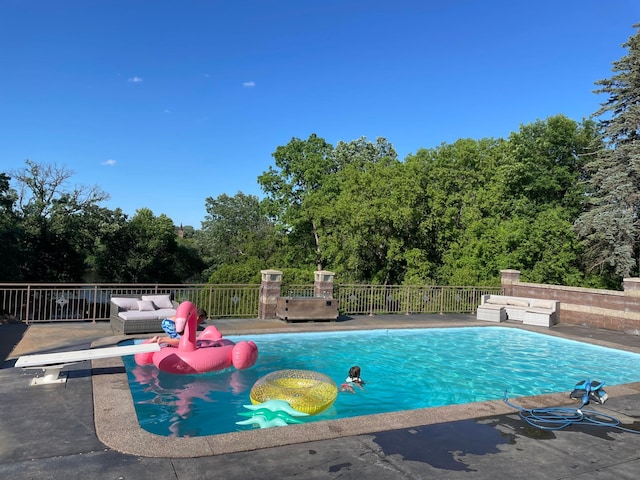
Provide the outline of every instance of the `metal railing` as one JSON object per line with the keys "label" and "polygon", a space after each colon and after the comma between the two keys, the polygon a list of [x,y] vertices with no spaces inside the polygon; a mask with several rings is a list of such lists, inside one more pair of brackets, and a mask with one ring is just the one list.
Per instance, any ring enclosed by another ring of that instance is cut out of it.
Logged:
{"label": "metal railing", "polygon": [[485,294],[502,294],[502,287],[452,286],[411,286],[357,285],[335,285],[334,290],[334,297],[339,300],[340,313],[348,315],[363,314],[373,315],[378,314],[458,313],[474,313],[481,302],[481,296]]}
{"label": "metal railing", "polygon": [[[168,294],[178,302],[188,300],[205,309],[210,318],[258,318],[261,285],[161,284],[146,285],[134,284],[0,284],[0,316],[28,323],[59,321],[89,321],[108,320],[110,312],[110,297],[122,295],[127,296],[151,294]],[[335,284],[333,297],[339,300],[340,315],[406,314],[419,313],[474,313],[481,300],[482,294],[498,294],[502,292],[501,287],[415,286],[343,285]],[[307,285],[282,285],[281,296],[300,297],[314,297],[314,287]]]}
{"label": "metal railing", "polygon": [[211,318],[225,318],[229,317],[248,318],[257,318],[260,285],[222,285],[200,284],[185,285],[157,284],[151,285],[129,284],[0,284],[0,315],[10,319],[30,323],[57,321],[87,321],[108,320],[110,313],[110,298],[118,296],[139,296],[149,294],[169,294],[172,299],[179,302],[189,300],[204,308]]}
{"label": "metal railing", "polygon": [[314,297],[314,285],[281,285],[281,296],[285,297],[296,298],[310,298]]}

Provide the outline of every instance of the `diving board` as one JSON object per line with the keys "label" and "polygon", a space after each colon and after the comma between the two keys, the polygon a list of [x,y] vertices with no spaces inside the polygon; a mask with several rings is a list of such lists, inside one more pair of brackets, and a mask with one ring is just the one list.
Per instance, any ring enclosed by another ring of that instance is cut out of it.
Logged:
{"label": "diving board", "polygon": [[44,370],[44,376],[32,379],[31,385],[47,384],[54,383],[64,383],[67,377],[58,377],[63,367],[87,360],[91,360],[143,353],[155,352],[160,350],[160,345],[156,343],[141,344],[111,347],[42,354],[38,354],[26,355],[19,357],[14,366],[15,368],[36,369],[40,368]]}

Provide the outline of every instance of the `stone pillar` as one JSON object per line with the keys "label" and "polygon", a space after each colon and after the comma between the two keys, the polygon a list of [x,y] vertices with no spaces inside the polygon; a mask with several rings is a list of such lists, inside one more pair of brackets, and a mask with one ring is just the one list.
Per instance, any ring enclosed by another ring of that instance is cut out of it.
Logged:
{"label": "stone pillar", "polygon": [[505,295],[509,296],[513,295],[512,285],[519,283],[520,279],[520,271],[516,270],[506,269],[508,270],[501,270],[501,283],[504,294]]}
{"label": "stone pillar", "polygon": [[329,271],[322,270],[314,272],[314,297],[327,298],[333,298],[333,293],[334,281],[335,273]]}
{"label": "stone pillar", "polygon": [[623,288],[625,296],[634,297],[640,297],[640,278],[623,278]]}
{"label": "stone pillar", "polygon": [[261,270],[261,280],[258,319],[271,319],[276,318],[276,311],[277,301],[280,296],[282,279],[282,272],[277,270]]}

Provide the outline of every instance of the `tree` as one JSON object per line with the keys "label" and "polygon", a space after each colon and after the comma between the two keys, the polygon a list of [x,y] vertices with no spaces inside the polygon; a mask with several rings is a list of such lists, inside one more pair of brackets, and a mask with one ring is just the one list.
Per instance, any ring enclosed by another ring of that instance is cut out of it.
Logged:
{"label": "tree", "polygon": [[340,186],[335,196],[325,195],[326,204],[318,209],[321,243],[323,247],[324,261],[345,278],[355,281],[371,281],[384,284],[396,282],[404,272],[404,263],[401,257],[402,245],[402,231],[411,212],[408,198],[404,198],[403,178],[400,162],[389,158],[384,161],[368,164],[366,168],[360,168],[354,164],[346,165],[338,174],[336,178]]}
{"label": "tree", "polygon": [[0,281],[22,281],[24,273],[20,268],[21,248],[23,241],[23,231],[20,220],[15,212],[14,207],[17,197],[16,192],[10,188],[10,177],[4,173],[0,173],[0,260]]}
{"label": "tree", "polygon": [[173,222],[170,218],[163,214],[157,217],[147,207],[137,210],[131,221],[127,222],[126,217],[119,212],[114,215],[114,221],[106,226],[102,233],[102,238],[100,254],[97,262],[99,274],[104,280],[129,283],[179,283],[183,277],[179,276],[182,266],[178,261],[178,247]]}
{"label": "tree", "polygon": [[216,198],[208,197],[205,201],[207,214],[202,224],[202,229],[198,231],[195,238],[198,246],[208,267],[205,273],[207,277],[213,272],[225,265],[243,263],[252,258],[265,262],[269,260],[279,245],[278,235],[274,228],[272,223],[264,212],[257,197],[239,192],[232,197],[222,194]]}
{"label": "tree", "polygon": [[100,225],[100,230],[96,237],[96,248],[90,262],[100,280],[107,282],[131,282],[128,270],[125,266],[128,253],[132,240],[129,233],[127,217],[119,208],[112,212],[108,212],[108,216]]}
{"label": "tree", "polygon": [[326,181],[329,175],[336,173],[338,169],[332,146],[314,133],[306,140],[294,138],[285,146],[279,146],[273,154],[276,168],[270,166],[268,170],[258,177],[258,181],[266,195],[263,205],[279,227],[285,231],[298,248],[298,258],[300,263],[316,262],[318,270],[322,268],[321,252],[316,213],[312,206],[314,202],[310,200]]}
{"label": "tree", "polygon": [[23,231],[19,271],[23,272],[23,280],[44,282],[49,281],[82,281],[87,268],[86,260],[94,251],[97,225],[102,220],[95,214],[100,210],[97,205],[110,197],[97,187],[75,186],[70,189],[67,185],[74,172],[56,165],[42,165],[26,159],[26,167],[13,173],[13,178],[17,183],[16,214],[20,221]]}
{"label": "tree", "polygon": [[[587,269],[619,278],[638,275],[638,261],[640,253],[640,100],[640,30],[623,45],[629,52],[619,60],[613,63],[613,77],[595,82],[601,87],[594,92],[609,96],[594,115],[599,118],[604,148],[597,151],[595,158],[588,166],[592,175],[589,181],[591,189],[587,198],[586,208],[575,223],[576,230],[584,241]],[[640,29],[640,24],[635,24],[633,28]]]}
{"label": "tree", "polygon": [[587,120],[581,124],[560,115],[523,126],[506,141],[489,139],[476,140],[464,139],[429,150],[422,150],[407,159],[406,165],[413,165],[417,175],[423,177],[425,203],[420,207],[420,233],[423,256],[416,256],[412,276],[445,284],[475,285],[499,283],[499,269],[517,268],[531,281],[574,284],[580,281],[580,247],[571,226],[579,211],[580,202],[584,195],[584,154],[595,138],[593,122]]}
{"label": "tree", "polygon": [[364,136],[349,142],[338,141],[333,153],[335,160],[337,170],[343,169],[346,165],[351,165],[358,169],[363,169],[368,165],[376,163],[385,159],[398,160],[397,154],[392,144],[387,141],[385,137],[378,137],[375,143],[369,142]]}
{"label": "tree", "polygon": [[25,163],[27,167],[13,173],[13,178],[18,182],[18,190],[17,207],[23,217],[36,221],[51,217],[55,212],[57,204],[62,203],[66,204],[67,213],[73,214],[82,211],[87,208],[109,199],[109,195],[96,186],[74,186],[71,190],[67,189],[68,180],[73,176],[73,172],[64,166],[40,164],[27,159]]}
{"label": "tree", "polygon": [[512,207],[517,208],[518,200],[524,198],[531,211],[518,213],[535,214],[550,207],[561,206],[569,209],[572,215],[578,215],[584,198],[584,181],[586,177],[585,167],[588,157],[595,147],[597,138],[595,122],[586,119],[580,124],[562,115],[557,115],[522,126],[509,136],[509,172],[504,177],[505,187],[515,201]]}
{"label": "tree", "polygon": [[451,261],[451,256],[446,253],[461,246],[468,228],[475,223],[489,216],[502,214],[500,203],[503,199],[503,191],[494,182],[506,149],[504,140],[487,139],[478,140],[468,139],[461,139],[451,144],[443,144],[434,149],[428,150],[422,149],[407,159],[406,163],[421,180],[424,198],[416,215],[420,223],[418,234],[424,253],[421,257],[413,254],[414,264],[411,268],[414,279],[447,284],[455,280],[455,283],[470,284],[475,281],[473,275],[461,282],[461,275],[452,275],[452,268],[443,268],[447,261]]}

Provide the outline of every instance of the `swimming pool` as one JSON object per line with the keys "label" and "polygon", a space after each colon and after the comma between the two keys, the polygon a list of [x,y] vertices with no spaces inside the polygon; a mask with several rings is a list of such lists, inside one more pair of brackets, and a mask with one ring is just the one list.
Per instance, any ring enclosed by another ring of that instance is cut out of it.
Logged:
{"label": "swimming pool", "polygon": [[249,391],[258,378],[275,370],[286,369],[316,370],[332,377],[338,385],[343,382],[351,365],[361,365],[366,387],[355,394],[341,393],[332,407],[319,415],[303,418],[307,422],[488,400],[501,399],[506,389],[511,397],[570,391],[578,381],[594,378],[610,385],[640,381],[640,355],[512,328],[498,327],[467,327],[461,328],[406,329],[274,334],[226,337],[234,340],[253,339],[260,349],[258,361],[251,369],[242,371],[230,370],[194,376],[171,375],[159,372],[153,367],[137,367],[131,357],[123,357],[140,427],[152,433],[167,436],[203,436],[250,429],[255,427],[237,425],[246,404],[250,404]]}

